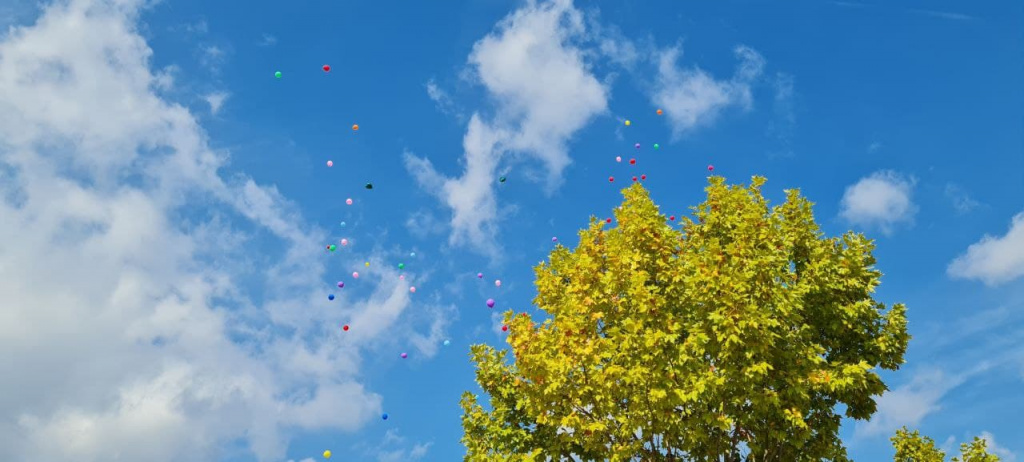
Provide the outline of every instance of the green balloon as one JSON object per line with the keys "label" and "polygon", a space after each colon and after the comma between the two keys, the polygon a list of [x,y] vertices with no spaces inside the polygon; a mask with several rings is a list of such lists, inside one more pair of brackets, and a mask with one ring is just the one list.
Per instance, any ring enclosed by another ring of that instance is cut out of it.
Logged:
{"label": "green balloon", "polygon": [[365,185],[365,189],[370,190],[374,189],[373,188],[373,184],[372,183],[368,183]]}
{"label": "green balloon", "polygon": [[274,74],[276,78],[280,79],[282,77],[282,73],[279,71],[278,71]]}
{"label": "green balloon", "polygon": [[503,176],[499,178],[499,181],[502,183],[506,182],[506,177]]}
{"label": "green balloon", "polygon": [[399,263],[398,266],[399,269],[404,269],[404,263]]}
{"label": "green balloon", "polygon": [[655,150],[656,148],[656,150],[660,148],[659,144],[654,144],[655,145],[653,146]]}
{"label": "green balloon", "polygon": [[328,246],[330,251],[335,251],[336,249],[336,245],[332,244]]}

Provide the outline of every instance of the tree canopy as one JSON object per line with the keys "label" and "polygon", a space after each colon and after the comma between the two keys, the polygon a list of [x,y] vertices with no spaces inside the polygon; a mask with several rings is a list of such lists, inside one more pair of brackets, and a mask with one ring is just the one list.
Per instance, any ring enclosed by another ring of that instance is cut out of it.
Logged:
{"label": "tree canopy", "polygon": [[812,204],[795,190],[787,191],[785,203],[771,207],[760,191],[766,179],[755,176],[749,186],[728,186],[721,177],[710,177],[706,201],[674,227],[638,183],[624,190],[624,203],[615,210],[615,226],[593,217],[573,251],[560,245],[535,269],[537,293],[533,303],[551,317],[540,322],[526,313],[505,312],[510,351],[479,344],[470,348],[478,383],[491,398],[488,411],[467,391],[462,400],[466,460],[505,460],[848,461],[839,433],[842,416],[867,420],[876,410],[875,399],[887,389],[877,370],[900,368],[909,339],[904,305],[885,306],[870,297],[882,274],[874,268],[873,242],[856,232],[825,238],[812,216]]}

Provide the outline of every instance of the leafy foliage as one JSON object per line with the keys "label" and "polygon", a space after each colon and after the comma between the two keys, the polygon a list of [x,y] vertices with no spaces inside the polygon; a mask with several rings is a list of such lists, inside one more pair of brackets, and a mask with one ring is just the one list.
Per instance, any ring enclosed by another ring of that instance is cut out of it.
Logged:
{"label": "leafy foliage", "polygon": [[[896,449],[895,462],[945,462],[945,453],[936,448],[934,441],[930,438],[921,436],[918,431],[911,432],[904,427],[897,431],[896,435],[891,438],[893,445]],[[951,462],[997,462],[1001,459],[988,453],[985,440],[975,437],[972,442],[960,444],[961,456],[952,458]]]}
{"label": "leafy foliage", "polygon": [[882,274],[874,269],[873,242],[853,232],[834,238],[824,238],[813,218],[810,202],[791,189],[784,203],[771,208],[760,192],[765,180],[755,176],[750,186],[727,186],[721,177],[711,177],[705,203],[693,208],[695,218],[682,218],[681,229],[672,227],[640,184],[624,190],[625,202],[615,211],[615,228],[593,218],[573,251],[559,245],[536,269],[536,305],[552,316],[539,324],[526,313],[505,312],[511,354],[485,345],[473,345],[470,356],[477,365],[477,381],[490,398],[490,410],[485,410],[470,392],[462,398],[466,460],[590,460],[763,461],[848,460],[838,433],[842,416],[867,420],[876,410],[875,398],[887,389],[876,370],[900,367],[909,340],[904,305],[886,306],[870,298]]}

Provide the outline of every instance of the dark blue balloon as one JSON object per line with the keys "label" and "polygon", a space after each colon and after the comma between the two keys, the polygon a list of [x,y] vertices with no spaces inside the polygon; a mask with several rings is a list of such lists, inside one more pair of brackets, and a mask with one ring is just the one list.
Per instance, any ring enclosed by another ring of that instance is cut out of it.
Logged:
{"label": "dark blue balloon", "polygon": [[335,299],[335,295],[333,294],[329,294],[328,297],[329,300],[333,300]]}
{"label": "dark blue balloon", "polygon": [[388,414],[384,413],[382,416],[383,421],[388,419]]}

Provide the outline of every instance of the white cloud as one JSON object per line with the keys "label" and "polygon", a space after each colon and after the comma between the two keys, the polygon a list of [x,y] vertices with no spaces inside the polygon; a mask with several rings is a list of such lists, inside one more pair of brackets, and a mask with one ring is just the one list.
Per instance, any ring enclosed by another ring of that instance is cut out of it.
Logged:
{"label": "white cloud", "polygon": [[[305,429],[354,430],[380,413],[382,398],[355,381],[364,347],[396,337],[408,338],[416,334],[400,314],[409,304],[408,285],[382,264],[366,272],[360,283],[378,285],[368,300],[325,303],[324,231],[308,226],[285,197],[242,176],[221,177],[227,159],[209,150],[203,130],[184,107],[161,99],[153,90],[168,84],[148,68],[151,51],[135,27],[142,0],[73,0],[46,8],[37,24],[12,30],[0,43],[0,243],[0,348],[5,359],[0,368],[0,460],[16,462],[32,460],[216,460],[223,444],[246,439],[258,461],[282,460],[291,433]],[[430,339],[435,338],[442,310],[429,310]],[[245,247],[255,238],[276,243],[252,252]],[[344,335],[337,326],[344,322],[354,326]]]}
{"label": "white cloud", "polygon": [[950,200],[955,210],[960,214],[964,214],[969,212],[980,206],[980,203],[973,199],[968,193],[958,186],[950,183],[946,185],[945,192],[946,197]]}
{"label": "white cloud", "polygon": [[885,234],[891,234],[898,223],[912,223],[917,208],[912,201],[912,190],[915,182],[913,178],[908,179],[892,171],[880,171],[862,179],[855,184],[847,188],[842,199],[840,216],[852,223],[866,227],[877,227]]}
{"label": "white cloud", "polygon": [[428,95],[431,100],[434,101],[440,111],[446,114],[453,112],[454,104],[450,97],[444,90],[439,87],[433,79],[431,79],[426,83],[425,87]]}
{"label": "white cloud", "polygon": [[1002,462],[1015,462],[1017,459],[1014,453],[1006,448],[997,444],[993,435],[989,431],[984,431],[978,436],[985,441],[989,452],[998,456]]}
{"label": "white cloud", "polygon": [[272,35],[264,33],[259,43],[257,43],[261,46],[271,46],[277,43],[277,38]]}
{"label": "white cloud", "polygon": [[869,421],[857,423],[855,433],[859,437],[867,437],[881,435],[890,435],[901,426],[916,427],[924,417],[940,409],[939,400],[950,390],[964,382],[965,376],[949,376],[937,369],[927,369],[916,374],[910,382],[886,393],[877,400],[878,411]]}
{"label": "white cloud", "polygon": [[376,448],[368,448],[364,450],[366,454],[374,458],[379,462],[403,462],[420,460],[425,457],[433,443],[419,443],[415,444],[411,447],[406,447],[406,438],[399,435],[396,430],[388,429],[381,441]]}
{"label": "white cloud", "polygon": [[211,113],[215,115],[218,113],[223,104],[229,96],[229,94],[225,92],[212,92],[214,93],[207,94],[204,98],[210,106]]}
{"label": "white cloud", "polygon": [[465,153],[464,173],[459,177],[450,179],[438,174],[428,160],[406,155],[406,166],[424,189],[437,195],[452,211],[450,244],[467,246],[492,256],[500,254],[494,239],[497,231],[498,206],[494,194],[497,167],[507,153],[517,153],[536,157],[545,163],[547,189],[550,193],[560,182],[562,172],[570,163],[566,145],[573,134],[607,108],[606,88],[589,72],[581,50],[572,43],[585,37],[582,14],[572,6],[571,0],[556,0],[540,4],[531,0],[523,7],[502,20],[495,31],[476,43],[468,60],[476,76],[498,105],[491,122],[476,113],[469,120],[463,148]]}
{"label": "white cloud", "polygon": [[978,242],[969,246],[965,254],[959,256],[951,262],[947,269],[947,274],[953,278],[975,279],[983,281],[987,285],[993,286],[1011,281],[1024,275],[1024,212],[1013,217],[1009,230],[1004,236],[998,237],[986,235]]}
{"label": "white cloud", "polygon": [[752,94],[751,85],[761,76],[765,63],[764,58],[750,47],[738,46],[735,51],[740,63],[733,77],[728,80],[716,80],[700,68],[684,69],[677,68],[677,64],[682,54],[681,47],[677,46],[658,52],[658,73],[651,96],[652,103],[663,109],[672,126],[673,138],[677,139],[696,128],[713,123],[722,111],[730,107],[738,107],[745,110],[752,109]]}

